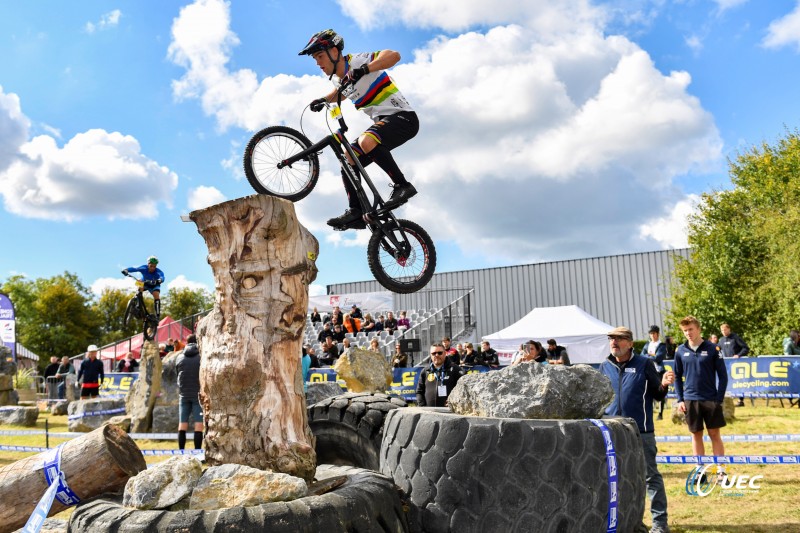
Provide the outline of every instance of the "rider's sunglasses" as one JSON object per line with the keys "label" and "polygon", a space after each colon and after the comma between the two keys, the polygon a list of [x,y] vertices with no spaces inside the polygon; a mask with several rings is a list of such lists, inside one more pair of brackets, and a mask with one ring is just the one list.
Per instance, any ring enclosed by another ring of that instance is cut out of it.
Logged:
{"label": "rider's sunglasses", "polygon": [[430,355],[442,355],[445,353],[442,351],[435,351],[430,353],[432,354]]}

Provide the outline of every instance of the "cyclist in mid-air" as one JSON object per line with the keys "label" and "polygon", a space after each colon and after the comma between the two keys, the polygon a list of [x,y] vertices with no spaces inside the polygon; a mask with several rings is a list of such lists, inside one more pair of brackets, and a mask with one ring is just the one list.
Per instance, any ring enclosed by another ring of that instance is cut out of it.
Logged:
{"label": "cyclist in mid-air", "polygon": [[140,287],[139,291],[146,289],[150,292],[154,299],[154,308],[156,316],[160,319],[160,286],[164,281],[165,277],[163,272],[157,267],[158,259],[154,256],[150,256],[147,260],[146,264],[139,267],[129,267],[121,271],[123,275],[127,275],[131,272],[137,272],[142,274],[142,279],[144,283],[144,287]]}
{"label": "cyclist in mid-air", "polygon": [[[337,88],[343,81],[352,83],[342,94],[352,100],[356,108],[365,112],[373,121],[373,125],[364,132],[352,146],[363,167],[374,161],[393,181],[393,190],[385,205],[389,210],[402,205],[417,193],[413,185],[408,182],[389,152],[417,135],[419,127],[417,115],[385,71],[398,63],[401,54],[392,50],[383,50],[371,53],[343,54],[344,39],[330,28],[314,34],[299,55],[310,55]],[[343,215],[328,220],[327,224],[339,230],[366,228],[355,190],[343,174],[344,185],[348,195],[349,207]],[[310,105],[311,111],[320,111],[326,102],[336,101],[337,90],[335,89],[324,97],[314,100]]]}

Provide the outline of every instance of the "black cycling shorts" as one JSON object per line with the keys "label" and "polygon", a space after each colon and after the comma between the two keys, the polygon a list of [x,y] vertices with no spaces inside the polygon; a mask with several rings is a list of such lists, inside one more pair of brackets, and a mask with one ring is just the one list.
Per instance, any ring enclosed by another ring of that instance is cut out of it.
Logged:
{"label": "black cycling shorts", "polygon": [[722,404],[714,401],[685,400],[686,414],[686,419],[690,432],[695,433],[704,430],[704,425],[708,429],[717,429],[725,426],[726,424],[723,413]]}
{"label": "black cycling shorts", "polygon": [[[416,113],[412,111],[402,111],[397,113],[379,118],[376,122],[365,131],[364,134],[370,136],[380,144],[391,150],[400,146],[417,134],[419,130],[419,121]],[[356,142],[352,144],[357,153],[362,153]]]}

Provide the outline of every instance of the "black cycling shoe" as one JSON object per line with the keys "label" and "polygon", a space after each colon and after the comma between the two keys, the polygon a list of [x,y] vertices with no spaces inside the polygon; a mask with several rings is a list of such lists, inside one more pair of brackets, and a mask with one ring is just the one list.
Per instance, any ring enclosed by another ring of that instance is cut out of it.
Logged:
{"label": "black cycling shoe", "polygon": [[389,198],[385,203],[385,207],[388,209],[392,209],[404,204],[411,198],[417,194],[417,191],[413,185],[409,183],[405,183],[403,184],[398,184],[392,185],[393,189]]}
{"label": "black cycling shoe", "polygon": [[349,229],[366,229],[366,224],[363,219],[363,215],[361,211],[357,209],[351,208],[346,210],[344,214],[338,217],[332,218],[327,221],[327,224],[337,230],[343,231]]}

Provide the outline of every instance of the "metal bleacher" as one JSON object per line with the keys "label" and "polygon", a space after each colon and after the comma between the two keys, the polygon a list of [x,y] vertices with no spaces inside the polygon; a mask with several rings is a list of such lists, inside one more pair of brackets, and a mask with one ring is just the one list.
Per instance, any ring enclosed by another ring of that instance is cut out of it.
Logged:
{"label": "metal bleacher", "polygon": [[[355,335],[347,333],[345,337],[351,339],[351,345],[367,349],[373,338],[379,338],[379,351],[390,361],[393,355],[395,343],[401,339],[419,339],[422,352],[409,354],[409,365],[413,366],[422,363],[427,357],[427,346],[434,342],[439,342],[445,335],[456,341],[475,327],[475,320],[471,307],[474,290],[470,290],[449,304],[441,308],[406,310],[411,326],[408,330],[401,332],[397,331],[391,336],[387,331],[373,332],[360,332]],[[323,322],[312,323],[308,315],[304,335],[305,343],[313,347],[318,354],[322,344],[316,339],[323,326]],[[388,309],[371,314],[387,314]],[[398,317],[400,310],[391,310]]]}

